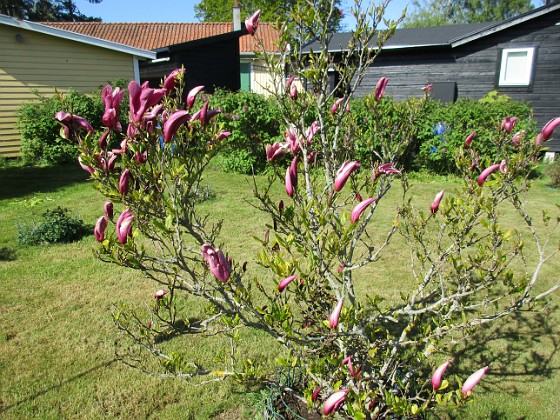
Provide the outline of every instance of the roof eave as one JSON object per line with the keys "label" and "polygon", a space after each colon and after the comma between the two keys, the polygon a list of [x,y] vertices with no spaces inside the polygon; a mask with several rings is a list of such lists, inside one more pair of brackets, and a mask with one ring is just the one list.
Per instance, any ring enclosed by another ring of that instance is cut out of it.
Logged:
{"label": "roof eave", "polygon": [[34,22],[23,20],[19,20],[9,16],[4,15],[0,15],[0,24],[16,27],[33,32],[40,33],[56,37],[111,50],[131,55],[139,58],[150,59],[155,59],[157,54],[153,51],[145,50],[132,47],[126,45],[84,35],[78,33],[52,27]]}
{"label": "roof eave", "polygon": [[465,36],[459,37],[451,41],[451,47],[454,48],[468,43],[481,38],[501,31],[508,28],[544,15],[556,10],[560,9],[560,3],[553,3],[553,4],[531,11],[519,16],[496,24]]}

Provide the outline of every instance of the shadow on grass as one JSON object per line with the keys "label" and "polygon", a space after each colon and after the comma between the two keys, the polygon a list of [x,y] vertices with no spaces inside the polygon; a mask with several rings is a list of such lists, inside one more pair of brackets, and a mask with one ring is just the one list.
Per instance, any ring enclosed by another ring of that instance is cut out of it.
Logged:
{"label": "shadow on grass", "polygon": [[113,359],[103,363],[99,364],[89,369],[71,377],[54,385],[48,387],[38,392],[12,404],[6,406],[2,406],[0,400],[0,414],[20,405],[33,400],[46,394],[51,391],[59,389],[68,384],[97,370],[102,369],[108,367],[117,362],[117,359]]}
{"label": "shadow on grass", "polygon": [[[560,342],[560,338],[554,316],[558,309],[558,305],[551,305],[539,311],[526,311],[515,313],[499,324],[491,328],[483,329],[468,340],[472,344],[458,346],[455,352],[456,360],[470,361],[470,369],[489,365],[489,373],[478,386],[483,387],[506,394],[519,397],[523,395],[517,388],[516,384],[534,382],[541,378],[551,378],[554,373],[560,370],[558,363],[554,363],[554,357],[558,350]],[[465,378],[470,375],[473,371],[460,371],[460,375]],[[498,419],[503,418],[497,411],[492,418]],[[461,362],[456,365],[461,366]]]}
{"label": "shadow on grass", "polygon": [[12,261],[16,260],[16,252],[14,249],[7,247],[1,247],[0,250],[0,261]]}
{"label": "shadow on grass", "polygon": [[12,199],[35,193],[43,193],[52,192],[62,187],[84,182],[88,179],[89,175],[79,167],[78,163],[65,165],[48,167],[14,167],[0,168],[0,199]]}

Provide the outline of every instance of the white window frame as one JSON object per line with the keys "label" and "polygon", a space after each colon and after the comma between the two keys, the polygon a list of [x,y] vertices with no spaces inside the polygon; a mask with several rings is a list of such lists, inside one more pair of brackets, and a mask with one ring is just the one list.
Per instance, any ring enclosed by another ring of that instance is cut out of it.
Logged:
{"label": "white window frame", "polygon": [[[499,79],[499,86],[529,86],[532,80],[534,65],[535,47],[526,47],[524,48],[503,48],[501,56],[501,61]],[[527,53],[525,65],[524,77],[513,80],[506,80],[506,70],[508,62],[508,56],[512,53],[518,53],[523,52]]]}

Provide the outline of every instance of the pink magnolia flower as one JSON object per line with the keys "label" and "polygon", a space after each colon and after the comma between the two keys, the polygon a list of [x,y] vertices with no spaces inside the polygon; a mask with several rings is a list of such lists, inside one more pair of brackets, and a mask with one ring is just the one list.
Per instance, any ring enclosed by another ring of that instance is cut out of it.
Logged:
{"label": "pink magnolia flower", "polygon": [[330,112],[334,115],[337,111],[340,105],[344,100],[344,97],[337,99],[331,108]]}
{"label": "pink magnolia flower", "polygon": [[331,414],[337,411],[339,407],[343,404],[349,391],[348,389],[341,389],[330,396],[325,402],[323,410],[324,414],[327,415]]}
{"label": "pink magnolia flower", "polygon": [[487,371],[489,367],[487,366],[483,368],[478,370],[468,377],[466,381],[465,381],[461,390],[461,391],[465,397],[468,397],[473,388],[479,383],[484,376]]}
{"label": "pink magnolia flower", "polygon": [[345,161],[342,165],[338,170],[334,182],[334,187],[335,191],[340,191],[344,186],[347,180],[353,171],[360,167],[362,165],[356,161]]}
{"label": "pink magnolia flower", "polygon": [[268,161],[271,162],[287,153],[289,148],[289,144],[285,142],[277,142],[271,145],[268,143],[265,147],[266,156]]}
{"label": "pink magnolia flower", "polygon": [[286,92],[290,92],[293,81],[294,83],[295,77],[293,74],[292,76],[290,76],[286,83]]}
{"label": "pink magnolia flower", "polygon": [[110,133],[110,130],[105,130],[100,137],[98,141],[99,148],[102,149],[106,149],[108,144],[108,137]]}
{"label": "pink magnolia flower", "polygon": [[154,295],[153,295],[155,299],[159,299],[163,297],[168,293],[167,290],[163,289],[161,289],[154,292]]}
{"label": "pink magnolia flower", "polygon": [[421,89],[426,93],[430,92],[433,88],[433,85],[432,84],[428,84]]}
{"label": "pink magnolia flower", "polygon": [[297,128],[293,125],[292,125],[285,129],[284,137],[290,148],[290,151],[294,154],[298,153],[300,149],[299,138],[299,132]]}
{"label": "pink magnolia flower", "polygon": [[187,108],[191,109],[194,104],[194,103],[199,92],[201,92],[204,88],[204,86],[198,86],[190,90],[187,96],[186,103]]}
{"label": "pink magnolia flower", "polygon": [[113,92],[112,85],[106,85],[102,91],[102,99],[105,106],[105,110],[102,118],[103,126],[114,129],[120,132],[122,131],[122,127],[119,121],[118,117],[118,113],[119,107],[122,101],[124,96],[124,92],[118,86]]}
{"label": "pink magnolia flower", "polygon": [[199,117],[198,117],[203,127],[207,125],[212,118],[222,112],[219,110],[208,110],[209,104],[207,100],[202,107],[200,111]]}
{"label": "pink magnolia flower", "polygon": [[287,277],[280,282],[278,286],[278,291],[281,292],[294,280],[297,278],[297,275],[293,275],[288,277]]}
{"label": "pink magnolia flower", "polygon": [[541,131],[541,136],[544,141],[548,140],[551,136],[553,132],[560,124],[560,117],[552,119],[551,120],[547,122]]}
{"label": "pink magnolia flower", "polygon": [[385,163],[380,165],[378,168],[379,173],[388,174],[400,174],[401,172],[397,169],[395,168],[393,163],[391,162],[389,163]]}
{"label": "pink magnolia flower", "polygon": [[119,193],[124,196],[128,193],[129,189],[129,184],[131,175],[130,174],[130,169],[126,168],[123,172],[120,177],[119,182]]}
{"label": "pink magnolia flower", "polygon": [[362,201],[354,207],[351,213],[350,219],[352,223],[356,223],[358,220],[363,211],[370,205],[378,199],[374,197]]}
{"label": "pink magnolia flower", "polygon": [[506,159],[505,159],[501,161],[499,168],[501,173],[506,173],[507,169],[506,167],[507,161]]}
{"label": "pink magnolia flower", "polygon": [[118,217],[116,224],[116,230],[118,241],[122,244],[126,244],[128,236],[131,236],[132,227],[132,223],[135,219],[135,217],[128,208]]}
{"label": "pink magnolia flower", "polygon": [[439,207],[439,206],[444,194],[444,190],[441,190],[435,197],[434,201],[433,202],[430,207],[430,209],[432,213],[436,213]]}
{"label": "pink magnolia flower", "polygon": [[135,153],[135,160],[140,164],[144,164],[147,160],[147,151],[145,151],[141,153],[139,151]]}
{"label": "pink magnolia flower", "polygon": [[292,83],[290,87],[289,95],[292,100],[297,100],[298,94],[297,85]]}
{"label": "pink magnolia flower", "polygon": [[102,242],[104,239],[104,234],[108,224],[108,222],[105,216],[100,216],[96,222],[94,229],[94,234],[95,238],[98,242]]}
{"label": "pink magnolia flower", "polygon": [[113,219],[114,211],[114,207],[112,202],[110,201],[108,201],[104,203],[103,207],[104,213],[107,218],[112,220]]}
{"label": "pink magnolia flower", "polygon": [[313,391],[312,396],[312,402],[316,402],[319,394],[322,388],[323,387],[318,387]]}
{"label": "pink magnolia flower", "polygon": [[340,316],[342,307],[343,305],[343,298],[341,298],[338,302],[334,309],[329,318],[329,324],[331,329],[336,329],[338,326]]}
{"label": "pink magnolia flower", "polygon": [[162,98],[166,92],[164,89],[153,89],[148,86],[148,82],[144,82],[141,86],[135,81],[131,81],[128,86],[129,94],[129,105],[131,118],[133,122],[140,123],[147,110],[158,103]]}
{"label": "pink magnolia flower", "polygon": [[469,148],[470,147],[473,140],[476,135],[476,132],[474,131],[467,136],[465,140],[464,145],[465,148]]}
{"label": "pink magnolia flower", "polygon": [[357,379],[360,374],[361,370],[361,366],[359,366],[355,369],[354,369],[351,356],[349,356],[344,359],[343,359],[342,363],[348,365],[349,373],[350,371],[351,376]]}
{"label": "pink magnolia flower", "polygon": [[293,197],[294,189],[297,184],[297,156],[293,158],[291,165],[287,168],[286,173],[285,182],[285,186],[288,196]]}
{"label": "pink magnolia flower", "polygon": [[230,263],[225,257],[223,253],[219,248],[215,248],[208,244],[201,245],[202,254],[209,266],[210,270],[218,280],[224,283],[227,282],[230,277],[231,267]]}
{"label": "pink magnolia flower", "polygon": [[172,92],[175,88],[176,84],[176,80],[178,77],[184,73],[184,68],[180,68],[173,70],[165,79],[163,84],[163,88],[166,92],[168,94]]}
{"label": "pink magnolia flower", "polygon": [[148,111],[143,115],[143,120],[147,122],[152,122],[156,120],[158,115],[162,113],[164,109],[164,104],[160,103],[151,108],[152,109]]}
{"label": "pink magnolia flower", "polygon": [[509,134],[513,130],[518,119],[517,117],[511,117],[507,116],[503,121],[501,127],[501,129],[505,131]]}
{"label": "pink magnolia flower", "polygon": [[519,144],[521,140],[524,136],[526,132],[525,130],[521,130],[517,132],[516,132],[512,138],[512,143],[514,147],[518,147]]}
{"label": "pink magnolia flower", "polygon": [[440,365],[435,371],[432,376],[431,382],[434,391],[437,391],[441,386],[443,376],[447,368],[451,363],[453,361],[449,360]]}
{"label": "pink magnolia flower", "polygon": [[545,138],[543,138],[541,133],[537,134],[537,135],[535,139],[535,144],[540,146],[543,143],[544,139]]}
{"label": "pink magnolia flower", "polygon": [[95,172],[94,168],[91,167],[84,164],[82,160],[82,156],[84,155],[80,155],[78,158],[79,165],[80,165],[82,169],[90,174],[90,175],[94,173]]}
{"label": "pink magnolia flower", "polygon": [[478,178],[478,185],[481,186],[483,185],[485,181],[488,177],[491,174],[497,169],[500,167],[500,164],[494,164],[487,168],[482,172]]}
{"label": "pink magnolia flower", "polygon": [[218,135],[218,136],[217,140],[220,141],[225,139],[231,136],[233,134],[229,131],[221,131]]}
{"label": "pink magnolia flower", "polygon": [[191,118],[187,110],[180,110],[175,112],[165,121],[164,126],[163,132],[164,136],[164,142],[168,143],[172,141],[179,128]]}
{"label": "pink magnolia flower", "polygon": [[380,100],[383,96],[387,85],[389,80],[387,77],[381,77],[378,82],[375,89],[375,99],[376,101]]}
{"label": "pink magnolia flower", "polygon": [[247,30],[250,35],[254,35],[258,27],[258,22],[261,11],[257,10],[256,12],[245,20],[245,26]]}
{"label": "pink magnolia flower", "polygon": [[320,128],[319,122],[318,121],[314,121],[307,129],[305,134],[306,136],[307,143],[310,144],[315,135],[319,132]]}
{"label": "pink magnolia flower", "polygon": [[471,171],[475,169],[479,162],[479,158],[477,157],[476,157],[471,164]]}
{"label": "pink magnolia flower", "polygon": [[59,111],[55,113],[55,119],[63,126],[64,134],[64,138],[70,139],[75,130],[82,129],[88,132],[92,135],[94,134],[93,128],[89,122],[84,118],[74,114],[70,114],[63,111]]}

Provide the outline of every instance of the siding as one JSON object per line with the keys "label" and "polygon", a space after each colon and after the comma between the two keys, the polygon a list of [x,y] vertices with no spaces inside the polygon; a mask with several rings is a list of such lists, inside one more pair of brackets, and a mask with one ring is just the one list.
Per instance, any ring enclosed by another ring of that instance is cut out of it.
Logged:
{"label": "siding", "polygon": [[[20,135],[16,127],[18,110],[22,104],[36,100],[35,92],[51,97],[54,93],[54,87],[63,92],[70,88],[84,92],[92,92],[108,82],[122,77],[130,79],[134,79],[133,59],[130,55],[72,41],[1,25],[0,31],[0,156],[12,157],[19,155]],[[21,42],[16,39],[16,35],[20,35]]]}
{"label": "siding", "polygon": [[[429,82],[456,82],[458,96],[479,99],[493,89],[497,89],[515,99],[528,101],[533,107],[538,125],[542,126],[550,119],[560,115],[560,85],[557,81],[560,76],[560,28],[557,24],[560,20],[560,11],[555,11],[548,14],[452,49],[448,48],[432,49],[427,48],[392,51],[383,51],[362,82],[356,95],[361,96],[372,92],[380,76],[389,77],[390,81],[386,90],[387,94],[399,100],[424,94],[421,88]],[[501,48],[522,47],[537,46],[537,55],[533,75],[533,84],[528,87],[497,87]]]}

